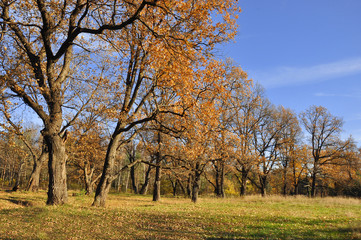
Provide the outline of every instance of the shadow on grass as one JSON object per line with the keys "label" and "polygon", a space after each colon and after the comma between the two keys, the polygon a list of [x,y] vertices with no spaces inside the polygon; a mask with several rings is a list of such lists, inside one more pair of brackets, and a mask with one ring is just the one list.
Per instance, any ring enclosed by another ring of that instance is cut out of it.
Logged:
{"label": "shadow on grass", "polygon": [[19,199],[12,197],[8,197],[10,198],[0,198],[0,200],[3,200],[8,201],[17,205],[20,205],[25,207],[29,207],[34,206],[34,203],[30,201],[26,200]]}

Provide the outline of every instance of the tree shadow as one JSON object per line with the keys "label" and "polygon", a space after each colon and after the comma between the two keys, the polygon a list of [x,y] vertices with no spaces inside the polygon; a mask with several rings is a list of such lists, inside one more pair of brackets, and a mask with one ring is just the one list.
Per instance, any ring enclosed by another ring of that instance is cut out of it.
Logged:
{"label": "tree shadow", "polygon": [[0,198],[2,200],[8,201],[17,205],[23,206],[25,207],[29,207],[34,206],[33,202],[26,200],[18,199],[11,197],[7,198]]}

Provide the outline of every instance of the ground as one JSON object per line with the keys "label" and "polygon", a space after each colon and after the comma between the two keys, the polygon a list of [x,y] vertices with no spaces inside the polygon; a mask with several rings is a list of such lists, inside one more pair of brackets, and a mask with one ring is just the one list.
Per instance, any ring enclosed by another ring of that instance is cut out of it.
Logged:
{"label": "ground", "polygon": [[316,198],[271,196],[264,198],[257,196],[250,196],[242,198],[231,198],[221,199],[203,196],[197,204],[191,203],[189,199],[181,198],[163,197],[161,201],[157,203],[151,201],[151,196],[138,196],[126,194],[110,194],[106,208],[91,207],[93,198],[76,193],[70,193],[69,203],[63,206],[46,206],[46,192],[33,193],[19,192],[13,193],[0,191],[0,239],[361,239],[361,200],[349,198]]}

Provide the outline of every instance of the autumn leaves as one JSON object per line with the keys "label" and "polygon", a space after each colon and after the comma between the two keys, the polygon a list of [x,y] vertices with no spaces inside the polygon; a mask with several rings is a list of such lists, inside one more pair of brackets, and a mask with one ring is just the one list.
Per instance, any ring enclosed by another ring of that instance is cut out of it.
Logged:
{"label": "autumn leaves", "polygon": [[[0,46],[1,52],[1,92],[3,112],[19,103],[22,108],[30,108],[42,123],[41,134],[44,140],[49,169],[48,204],[62,204],[67,202],[67,165],[71,162],[83,169],[88,191],[92,192],[95,182],[94,167],[102,164],[93,205],[104,207],[109,190],[118,175],[116,163],[120,150],[143,133],[149,131],[156,136],[158,131],[169,136],[169,154],[174,161],[174,165],[178,165],[189,171],[193,188],[192,199],[197,202],[200,180],[210,163],[217,171],[217,178],[214,182],[219,195],[223,195],[224,177],[226,171],[235,170],[243,187],[249,179],[264,192],[267,185],[268,175],[277,164],[283,145],[295,143],[298,130],[294,114],[289,110],[274,107],[264,99],[258,87],[253,85],[241,69],[228,61],[221,61],[213,56],[215,45],[231,40],[237,32],[236,18],[240,11],[235,0],[215,1],[203,0],[193,1],[145,0],[123,1],[108,0],[100,1],[60,1],[56,0],[18,1],[0,0],[2,30]],[[73,134],[73,144],[66,143],[64,136],[67,130]],[[100,145],[105,145],[106,151],[95,150]],[[16,118],[16,114],[5,117],[9,120]],[[162,168],[160,160],[156,165]],[[76,159],[82,159],[76,164]]]}

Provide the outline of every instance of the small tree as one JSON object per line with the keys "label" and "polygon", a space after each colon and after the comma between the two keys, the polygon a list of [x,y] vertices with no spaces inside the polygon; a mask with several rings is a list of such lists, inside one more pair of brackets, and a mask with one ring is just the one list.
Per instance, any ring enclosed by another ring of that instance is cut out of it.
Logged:
{"label": "small tree", "polygon": [[322,166],[333,161],[339,155],[340,151],[346,147],[350,143],[347,141],[342,143],[339,138],[342,128],[343,122],[341,118],[331,115],[328,110],[324,107],[320,106],[313,106],[301,113],[300,116],[301,121],[306,131],[309,135],[309,138],[313,161],[312,165],[311,174],[311,195],[313,198],[316,194],[316,185]]}

